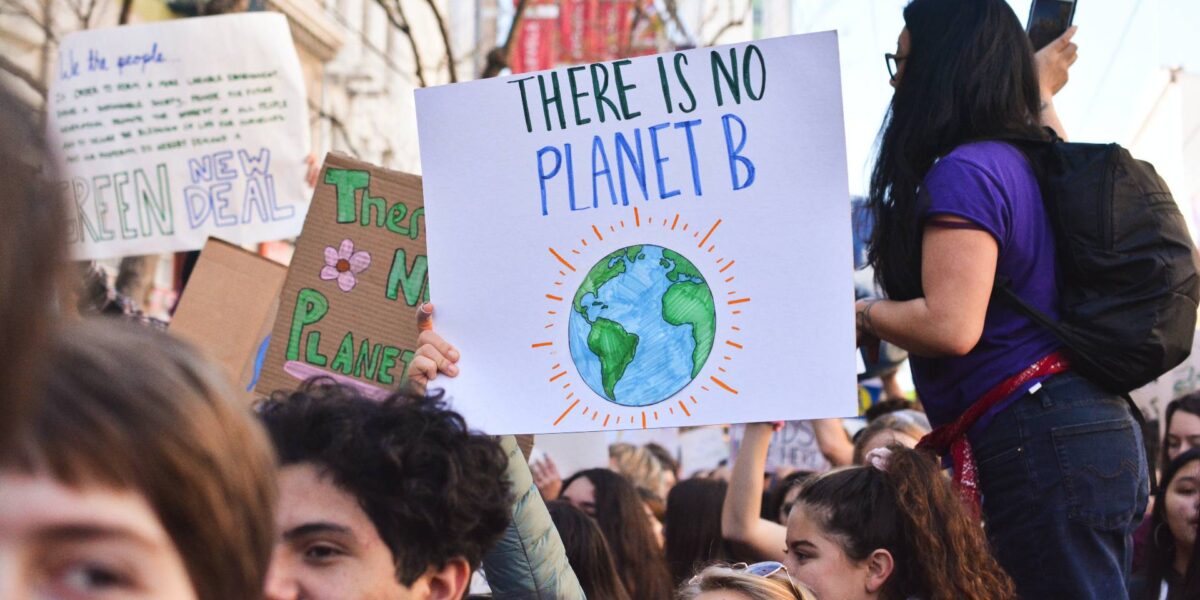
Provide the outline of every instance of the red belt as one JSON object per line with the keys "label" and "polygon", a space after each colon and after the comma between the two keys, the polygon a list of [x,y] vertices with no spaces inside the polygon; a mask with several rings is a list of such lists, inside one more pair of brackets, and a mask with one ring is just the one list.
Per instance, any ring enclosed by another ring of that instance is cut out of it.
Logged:
{"label": "red belt", "polygon": [[977,468],[967,433],[982,416],[1025,384],[1034,379],[1063,372],[1070,368],[1069,360],[1061,353],[1057,351],[1044,357],[1017,374],[1005,380],[987,392],[953,422],[939,427],[923,437],[918,444],[918,449],[931,451],[940,456],[951,455],[953,480],[963,499],[978,518],[980,506],[980,497]]}

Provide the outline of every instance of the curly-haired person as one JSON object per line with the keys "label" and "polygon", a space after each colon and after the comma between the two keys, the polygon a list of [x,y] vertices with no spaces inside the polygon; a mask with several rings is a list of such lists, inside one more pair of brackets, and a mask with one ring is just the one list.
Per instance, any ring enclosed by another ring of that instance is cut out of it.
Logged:
{"label": "curly-haired person", "polygon": [[317,381],[288,394],[278,392],[259,406],[259,415],[274,444],[279,460],[280,501],[276,519],[279,536],[265,588],[267,600],[293,599],[320,600],[417,599],[458,600],[464,596],[485,552],[499,539],[509,523],[511,503],[509,486],[503,478],[508,458],[497,441],[469,431],[462,417],[444,406],[439,398],[400,392],[382,403],[367,399],[351,389]]}

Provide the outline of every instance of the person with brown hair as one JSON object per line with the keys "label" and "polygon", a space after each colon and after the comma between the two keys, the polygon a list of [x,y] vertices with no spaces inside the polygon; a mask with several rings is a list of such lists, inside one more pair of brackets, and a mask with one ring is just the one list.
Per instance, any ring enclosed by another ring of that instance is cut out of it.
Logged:
{"label": "person with brown hair", "polygon": [[561,538],[569,561],[588,600],[631,600],[617,572],[609,545],[595,520],[566,500],[554,500],[546,503],[546,507]]}
{"label": "person with brown hair", "polygon": [[731,566],[717,565],[708,567],[695,575],[677,591],[676,600],[815,600],[815,596],[805,588],[795,583],[783,564],[775,562],[765,562],[752,565],[737,565]]}
{"label": "person with brown hair", "polygon": [[276,486],[274,459],[265,434],[235,397],[219,369],[201,360],[185,343],[149,329],[125,323],[84,321],[65,326],[54,340],[49,357],[53,371],[28,418],[16,428],[12,451],[0,459],[0,598],[34,598],[196,600],[259,599],[272,548]]}
{"label": "person with brown hair", "polygon": [[728,562],[733,558],[733,552],[721,533],[721,512],[728,484],[719,480],[693,478],[681,482],[671,489],[667,499],[666,516],[664,531],[666,559],[674,582],[678,585],[688,580],[698,568],[712,564]]}
{"label": "person with brown hair", "polygon": [[38,174],[49,167],[45,146],[34,110],[20,102],[0,85],[0,179],[4,184],[0,199],[0,272],[0,348],[5,348],[5,360],[0,361],[0,444],[10,439],[8,431],[19,423],[44,371],[46,340],[50,337],[56,290],[63,275],[66,260],[65,207],[55,188],[45,184]]}
{"label": "person with brown hair", "polygon": [[906,409],[885,414],[874,419],[861,431],[854,441],[853,465],[861,465],[866,455],[874,449],[897,444],[912,448],[931,430],[927,417],[922,413],[910,409]]}
{"label": "person with brown hair", "polygon": [[618,570],[627,589],[634,598],[650,600],[669,597],[674,586],[661,548],[653,532],[651,524],[653,516],[648,513],[634,486],[622,476],[607,469],[588,469],[575,474],[565,481],[561,497],[596,519],[612,550]]}
{"label": "person with brown hair", "polygon": [[1192,600],[1197,596],[1184,594],[1188,568],[1195,558],[1193,553],[1197,540],[1197,523],[1200,519],[1200,449],[1192,449],[1174,457],[1165,467],[1162,481],[1158,487],[1149,527],[1151,532],[1146,549],[1145,565],[1135,571],[1130,586],[1130,597],[1134,600]]}
{"label": "person with brown hair", "polygon": [[982,529],[939,468],[928,456],[899,445],[875,450],[866,457],[866,465],[829,472],[805,483],[789,518],[786,541],[787,564],[794,579],[811,587],[818,597],[846,600],[1016,600],[1014,584],[992,556]]}

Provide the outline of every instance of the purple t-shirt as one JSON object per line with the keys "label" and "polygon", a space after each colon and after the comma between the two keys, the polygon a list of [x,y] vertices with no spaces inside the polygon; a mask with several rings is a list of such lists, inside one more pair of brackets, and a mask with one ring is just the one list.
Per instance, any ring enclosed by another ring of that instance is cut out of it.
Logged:
{"label": "purple t-shirt", "polygon": [[[934,164],[924,179],[924,201],[929,205],[920,207],[922,223],[936,215],[953,215],[968,220],[993,236],[999,247],[997,275],[1007,277],[1018,296],[1053,318],[1058,318],[1058,298],[1054,239],[1036,179],[1026,159],[1014,146],[1000,142],[979,142],[960,146]],[[988,306],[983,332],[977,346],[965,356],[936,358],[910,357],[915,386],[934,427],[953,421],[986,392],[1061,346],[1054,336],[1002,300],[994,297]],[[1040,380],[1034,379],[1023,386],[979,420],[977,430]]]}

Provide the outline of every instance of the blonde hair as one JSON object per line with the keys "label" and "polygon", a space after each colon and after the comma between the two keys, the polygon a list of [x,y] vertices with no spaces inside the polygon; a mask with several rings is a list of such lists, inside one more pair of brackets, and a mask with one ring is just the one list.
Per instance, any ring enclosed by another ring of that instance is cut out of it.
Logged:
{"label": "blonde hair", "polygon": [[677,590],[676,600],[693,600],[705,592],[726,590],[740,592],[755,600],[816,600],[815,596],[806,587],[791,580],[785,569],[766,577],[759,576],[725,565],[713,565],[704,569]]}
{"label": "blonde hair", "polygon": [[615,443],[609,446],[609,456],[611,465],[615,471],[623,476],[632,483],[635,487],[649,492],[660,499],[665,499],[667,492],[667,472],[655,456],[645,448],[626,443]]}

